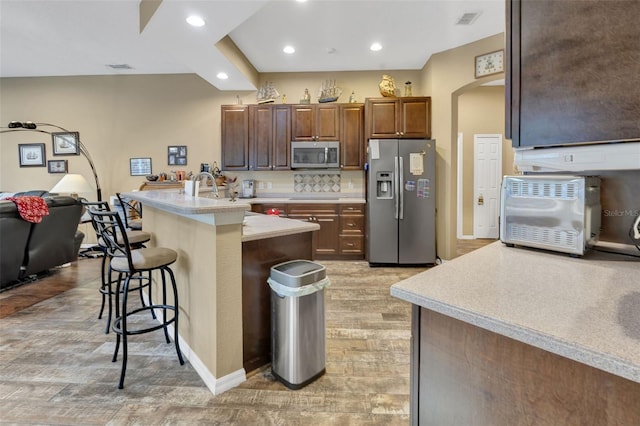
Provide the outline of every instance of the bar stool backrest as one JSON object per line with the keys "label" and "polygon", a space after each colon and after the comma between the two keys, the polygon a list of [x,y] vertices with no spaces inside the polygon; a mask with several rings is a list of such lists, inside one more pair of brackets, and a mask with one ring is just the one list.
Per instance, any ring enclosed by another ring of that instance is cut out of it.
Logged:
{"label": "bar stool backrest", "polygon": [[91,218],[91,224],[99,240],[100,236],[99,231],[96,224],[91,215],[91,212],[107,212],[111,210],[107,201],[90,202],[83,198],[82,203],[90,214]]}
{"label": "bar stool backrest", "polygon": [[120,216],[117,212],[111,211],[93,211],[89,210],[92,220],[96,225],[100,237],[106,246],[110,256],[115,257],[126,257],[128,261],[129,271],[134,271],[130,245],[124,225]]}
{"label": "bar stool backrest", "polygon": [[122,197],[120,193],[116,193],[119,202],[123,210],[124,224],[126,228],[129,228],[129,219],[138,219],[142,217],[142,205],[137,203],[133,203]]}

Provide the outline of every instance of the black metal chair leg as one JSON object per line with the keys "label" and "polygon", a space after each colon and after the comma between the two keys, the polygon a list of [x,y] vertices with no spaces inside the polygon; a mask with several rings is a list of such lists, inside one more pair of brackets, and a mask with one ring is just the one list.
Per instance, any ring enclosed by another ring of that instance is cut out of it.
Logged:
{"label": "black metal chair leg", "polygon": [[178,324],[179,310],[179,306],[177,286],[175,281],[175,277],[173,272],[170,268],[166,268],[170,276],[174,297],[174,303],[175,309],[174,313],[175,317],[174,324],[174,343],[179,360],[180,364],[184,365],[183,357],[180,349],[178,336],[179,322]]}
{"label": "black metal chair leg", "polygon": [[128,289],[130,281],[130,275],[126,276],[123,289],[122,306],[122,313],[120,317],[120,327],[122,334],[122,345],[123,349],[122,360],[122,366],[120,379],[118,388],[123,389],[124,382],[126,371],[127,362],[128,356],[128,342],[127,319],[127,301]]}
{"label": "black metal chair leg", "polygon": [[112,362],[116,362],[121,340],[121,333],[118,332],[117,327],[118,323],[118,319],[120,316],[120,304],[119,299],[120,289],[120,285],[122,281],[122,273],[119,273],[117,282],[116,287],[116,291],[114,292],[115,300],[115,318],[113,322],[113,328],[116,335],[116,343],[112,360]]}
{"label": "black metal chair leg", "polygon": [[166,294],[167,294],[166,287],[166,279],[165,272],[168,268],[164,267],[160,269],[160,272],[162,279],[163,296],[162,301],[162,319],[163,329],[165,337],[166,343],[170,343],[169,332],[168,334],[167,313],[167,305]]}
{"label": "black metal chair leg", "polygon": [[[152,278],[152,271],[148,271],[148,285],[149,305],[153,305],[152,291],[153,287]],[[155,312],[152,308],[151,310],[151,314],[153,319],[157,319],[156,316]]]}
{"label": "black metal chair leg", "polygon": [[[99,311],[98,319],[101,319],[102,317],[105,305],[105,300],[107,296],[105,293],[106,289],[105,275],[106,257],[107,257],[103,250],[103,255],[101,263],[101,287],[100,291],[102,295],[102,299],[100,313]],[[109,325],[107,323],[107,334]]]}

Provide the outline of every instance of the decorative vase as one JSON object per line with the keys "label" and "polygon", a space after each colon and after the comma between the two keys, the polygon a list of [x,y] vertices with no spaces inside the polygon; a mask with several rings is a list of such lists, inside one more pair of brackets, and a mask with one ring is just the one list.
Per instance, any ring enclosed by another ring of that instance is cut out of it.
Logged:
{"label": "decorative vase", "polygon": [[395,89],[396,89],[394,80],[391,76],[384,74],[381,82],[379,85],[379,89],[382,96],[387,97],[395,97]]}
{"label": "decorative vase", "polygon": [[412,85],[411,81],[407,81],[406,83],[405,81],[405,90],[404,95],[405,97],[409,97],[412,96]]}

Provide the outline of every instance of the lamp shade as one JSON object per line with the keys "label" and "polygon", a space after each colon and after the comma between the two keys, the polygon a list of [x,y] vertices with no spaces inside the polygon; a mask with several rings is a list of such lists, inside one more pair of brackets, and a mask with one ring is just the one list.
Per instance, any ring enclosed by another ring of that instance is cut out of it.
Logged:
{"label": "lamp shade", "polygon": [[49,191],[52,193],[64,193],[71,194],[77,198],[77,194],[82,193],[93,192],[94,190],[83,176],[79,174],[67,174]]}

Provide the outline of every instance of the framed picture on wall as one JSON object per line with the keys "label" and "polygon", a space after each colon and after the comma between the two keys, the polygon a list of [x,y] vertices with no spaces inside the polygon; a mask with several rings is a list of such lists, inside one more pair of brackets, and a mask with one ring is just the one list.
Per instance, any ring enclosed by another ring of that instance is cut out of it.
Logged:
{"label": "framed picture on wall", "polygon": [[144,176],[152,174],[152,165],[151,158],[146,157],[144,158],[130,158],[130,176]]}
{"label": "framed picture on wall", "polygon": [[187,146],[168,146],[168,165],[187,165]]}
{"label": "framed picture on wall", "polygon": [[20,167],[45,167],[45,145],[42,143],[35,143],[31,144],[18,144],[19,152],[19,163]]}
{"label": "framed picture on wall", "polygon": [[79,140],[79,132],[52,132],[53,154],[54,156],[63,155],[80,155]]}
{"label": "framed picture on wall", "polygon": [[51,173],[67,173],[68,169],[68,160],[50,160],[47,162],[48,168],[48,172]]}

